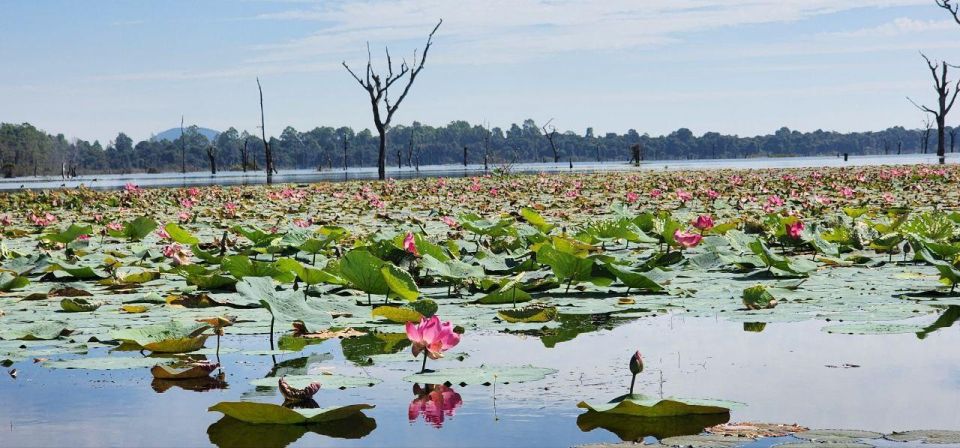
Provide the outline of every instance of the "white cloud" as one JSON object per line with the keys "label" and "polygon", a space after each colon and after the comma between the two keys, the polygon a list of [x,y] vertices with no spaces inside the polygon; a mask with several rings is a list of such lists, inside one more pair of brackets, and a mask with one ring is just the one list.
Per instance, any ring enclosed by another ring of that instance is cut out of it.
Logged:
{"label": "white cloud", "polygon": [[895,37],[907,35],[914,35],[927,32],[948,30],[956,28],[956,24],[951,20],[919,20],[902,17],[889,22],[877,26],[850,31],[826,34],[823,36],[832,37],[880,38],[891,37]]}

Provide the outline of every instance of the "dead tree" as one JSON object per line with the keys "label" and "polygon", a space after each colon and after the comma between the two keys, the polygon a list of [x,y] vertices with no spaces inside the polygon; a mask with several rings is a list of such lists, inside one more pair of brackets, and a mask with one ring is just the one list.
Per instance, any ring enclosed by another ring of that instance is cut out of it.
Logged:
{"label": "dead tree", "polygon": [[925,127],[921,143],[921,150],[922,154],[927,154],[928,150],[929,143],[929,139],[932,128],[932,122],[929,118],[925,118],[924,123]]}
{"label": "dead tree", "polygon": [[484,171],[486,172],[488,169],[488,165],[489,147],[491,136],[491,132],[489,128],[489,123],[485,127],[485,131],[483,141],[484,151],[483,149]]}
{"label": "dead tree", "polygon": [[267,185],[272,184],[272,177],[274,170],[271,146],[265,135],[265,127],[264,112],[262,88],[258,77],[257,82],[260,100],[261,122],[261,128],[265,154],[265,160],[267,180],[266,181]]}
{"label": "dead tree", "polygon": [[[442,19],[428,35],[421,59],[418,64],[416,50],[413,56],[412,65],[408,66],[405,61],[401,63],[399,72],[394,73],[389,50],[385,48],[387,63],[387,74],[384,78],[380,74],[374,73],[369,45],[367,43],[368,61],[364,78],[359,77],[343,60],[342,64],[354,79],[367,91],[372,109],[375,126],[379,135],[378,170],[378,178],[384,181],[386,177],[386,134],[393,117],[401,103],[408,93],[417,76],[423,69],[434,34],[442,23]],[[402,79],[409,74],[406,84],[395,103],[391,103],[389,96],[389,89],[398,81]]]}
{"label": "dead tree", "polygon": [[543,132],[549,143],[554,157],[554,163],[559,163],[559,155],[555,144],[556,128],[551,126],[549,132],[547,127],[553,121],[552,117],[542,128]]}
{"label": "dead tree", "polygon": [[918,109],[932,115],[936,120],[938,140],[937,153],[940,165],[945,163],[945,122],[948,114],[953,106],[960,88],[960,80],[954,85],[951,93],[951,82],[947,80],[948,70],[949,67],[959,68],[948,64],[944,61],[939,64],[934,63],[922,53],[921,55],[926,62],[934,80],[934,86],[938,96],[938,105],[936,110],[920,105],[908,98]]}
{"label": "dead tree", "polygon": [[954,0],[936,0],[936,4],[942,8],[948,11],[953,17],[957,24],[960,24],[960,4],[954,3]]}
{"label": "dead tree", "polygon": [[949,133],[950,135],[950,152],[954,154],[955,142],[958,130],[958,128],[956,127],[952,127]]}
{"label": "dead tree", "polygon": [[411,126],[410,134],[407,151],[407,166],[410,167],[413,165],[414,141],[415,132],[415,128]]}
{"label": "dead tree", "polygon": [[206,151],[209,159],[211,170],[211,175],[217,175],[216,160],[216,153],[217,151],[215,146],[212,144],[207,146]]}
{"label": "dead tree", "polygon": [[247,172],[249,152],[248,154],[248,144],[249,138],[245,138],[244,141],[243,146],[241,149],[241,160],[242,170],[245,174]]}
{"label": "dead tree", "polygon": [[463,166],[466,168],[468,165],[468,148],[469,147],[465,146],[463,148]]}
{"label": "dead tree", "polygon": [[181,132],[180,138],[181,142],[181,173],[184,174],[186,173],[185,162],[185,143],[184,122],[184,118],[182,114],[181,119],[181,124],[180,128]]}

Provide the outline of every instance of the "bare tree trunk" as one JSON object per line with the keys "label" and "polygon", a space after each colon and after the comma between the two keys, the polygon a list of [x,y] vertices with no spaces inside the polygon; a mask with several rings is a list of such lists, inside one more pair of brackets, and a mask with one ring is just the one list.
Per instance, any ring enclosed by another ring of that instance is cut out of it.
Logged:
{"label": "bare tree trunk", "polygon": [[465,146],[463,148],[463,165],[465,169],[468,165],[468,148],[469,147]]}
{"label": "bare tree trunk", "polygon": [[211,172],[212,176],[217,174],[216,161],[216,151],[215,146],[211,145],[207,147],[207,154],[210,162]]}
{"label": "bare tree trunk", "polygon": [[245,138],[243,146],[241,150],[241,160],[242,170],[245,174],[247,172],[248,162],[248,138]]}
{"label": "bare tree trunk", "polygon": [[257,80],[260,101],[261,119],[261,127],[265,153],[265,161],[267,178],[266,182],[268,185],[272,183],[272,176],[274,171],[271,146],[266,137],[265,130],[264,110],[262,88],[258,77]]}
{"label": "bare tree trunk", "polygon": [[559,155],[555,143],[554,139],[556,135],[556,130],[553,126],[548,132],[547,126],[553,121],[552,117],[542,128],[546,137],[548,141],[553,154],[554,159],[554,163],[559,163]]}
{"label": "bare tree trunk", "polygon": [[180,127],[181,133],[180,137],[181,141],[181,173],[184,174],[186,173],[185,162],[185,143],[184,122],[184,118],[182,114],[181,121],[181,125]]}

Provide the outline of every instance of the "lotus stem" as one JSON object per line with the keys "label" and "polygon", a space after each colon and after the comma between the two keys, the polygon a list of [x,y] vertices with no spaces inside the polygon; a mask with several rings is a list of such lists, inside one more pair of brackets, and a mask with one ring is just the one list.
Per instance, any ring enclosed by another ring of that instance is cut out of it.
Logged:
{"label": "lotus stem", "polygon": [[274,327],[275,319],[271,312],[270,333],[269,339],[270,343],[270,346],[271,350],[274,350]]}
{"label": "lotus stem", "polygon": [[221,335],[217,334],[217,339],[216,352],[217,362],[220,363],[219,353],[220,345],[220,336]]}
{"label": "lotus stem", "polygon": [[635,380],[637,375],[635,373],[632,377],[630,386],[629,395],[633,395],[634,390]]}
{"label": "lotus stem", "polygon": [[427,353],[425,349],[424,353],[422,365],[420,373],[425,373],[426,369],[425,367],[426,365],[427,357]]}

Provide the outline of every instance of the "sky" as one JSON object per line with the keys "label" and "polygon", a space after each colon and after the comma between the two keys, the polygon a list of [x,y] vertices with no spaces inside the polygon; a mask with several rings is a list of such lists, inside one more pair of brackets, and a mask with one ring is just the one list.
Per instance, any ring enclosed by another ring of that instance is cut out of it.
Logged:
{"label": "sky", "polygon": [[[47,132],[108,143],[122,130],[137,141],[185,122],[219,130],[232,127],[259,133],[258,75],[263,85],[268,135],[279,135],[287,125],[303,131],[319,126],[373,127],[367,95],[340,64],[344,61],[362,71],[369,41],[375,69],[385,70],[385,46],[396,63],[422,49],[429,31],[442,18],[424,69],[395,116],[393,125],[418,122],[439,126],[457,119],[503,127],[528,118],[581,134],[590,126],[599,134],[629,130],[661,136],[684,126],[697,134],[713,131],[744,136],[770,133],[783,126],[798,130],[868,131],[894,126],[921,127],[925,116],[905,99],[933,105],[935,100],[930,74],[919,52],[960,65],[960,26],[931,0],[364,0],[184,0],[26,1],[0,0],[0,122],[29,122]],[[948,122],[960,123],[960,113]]]}

